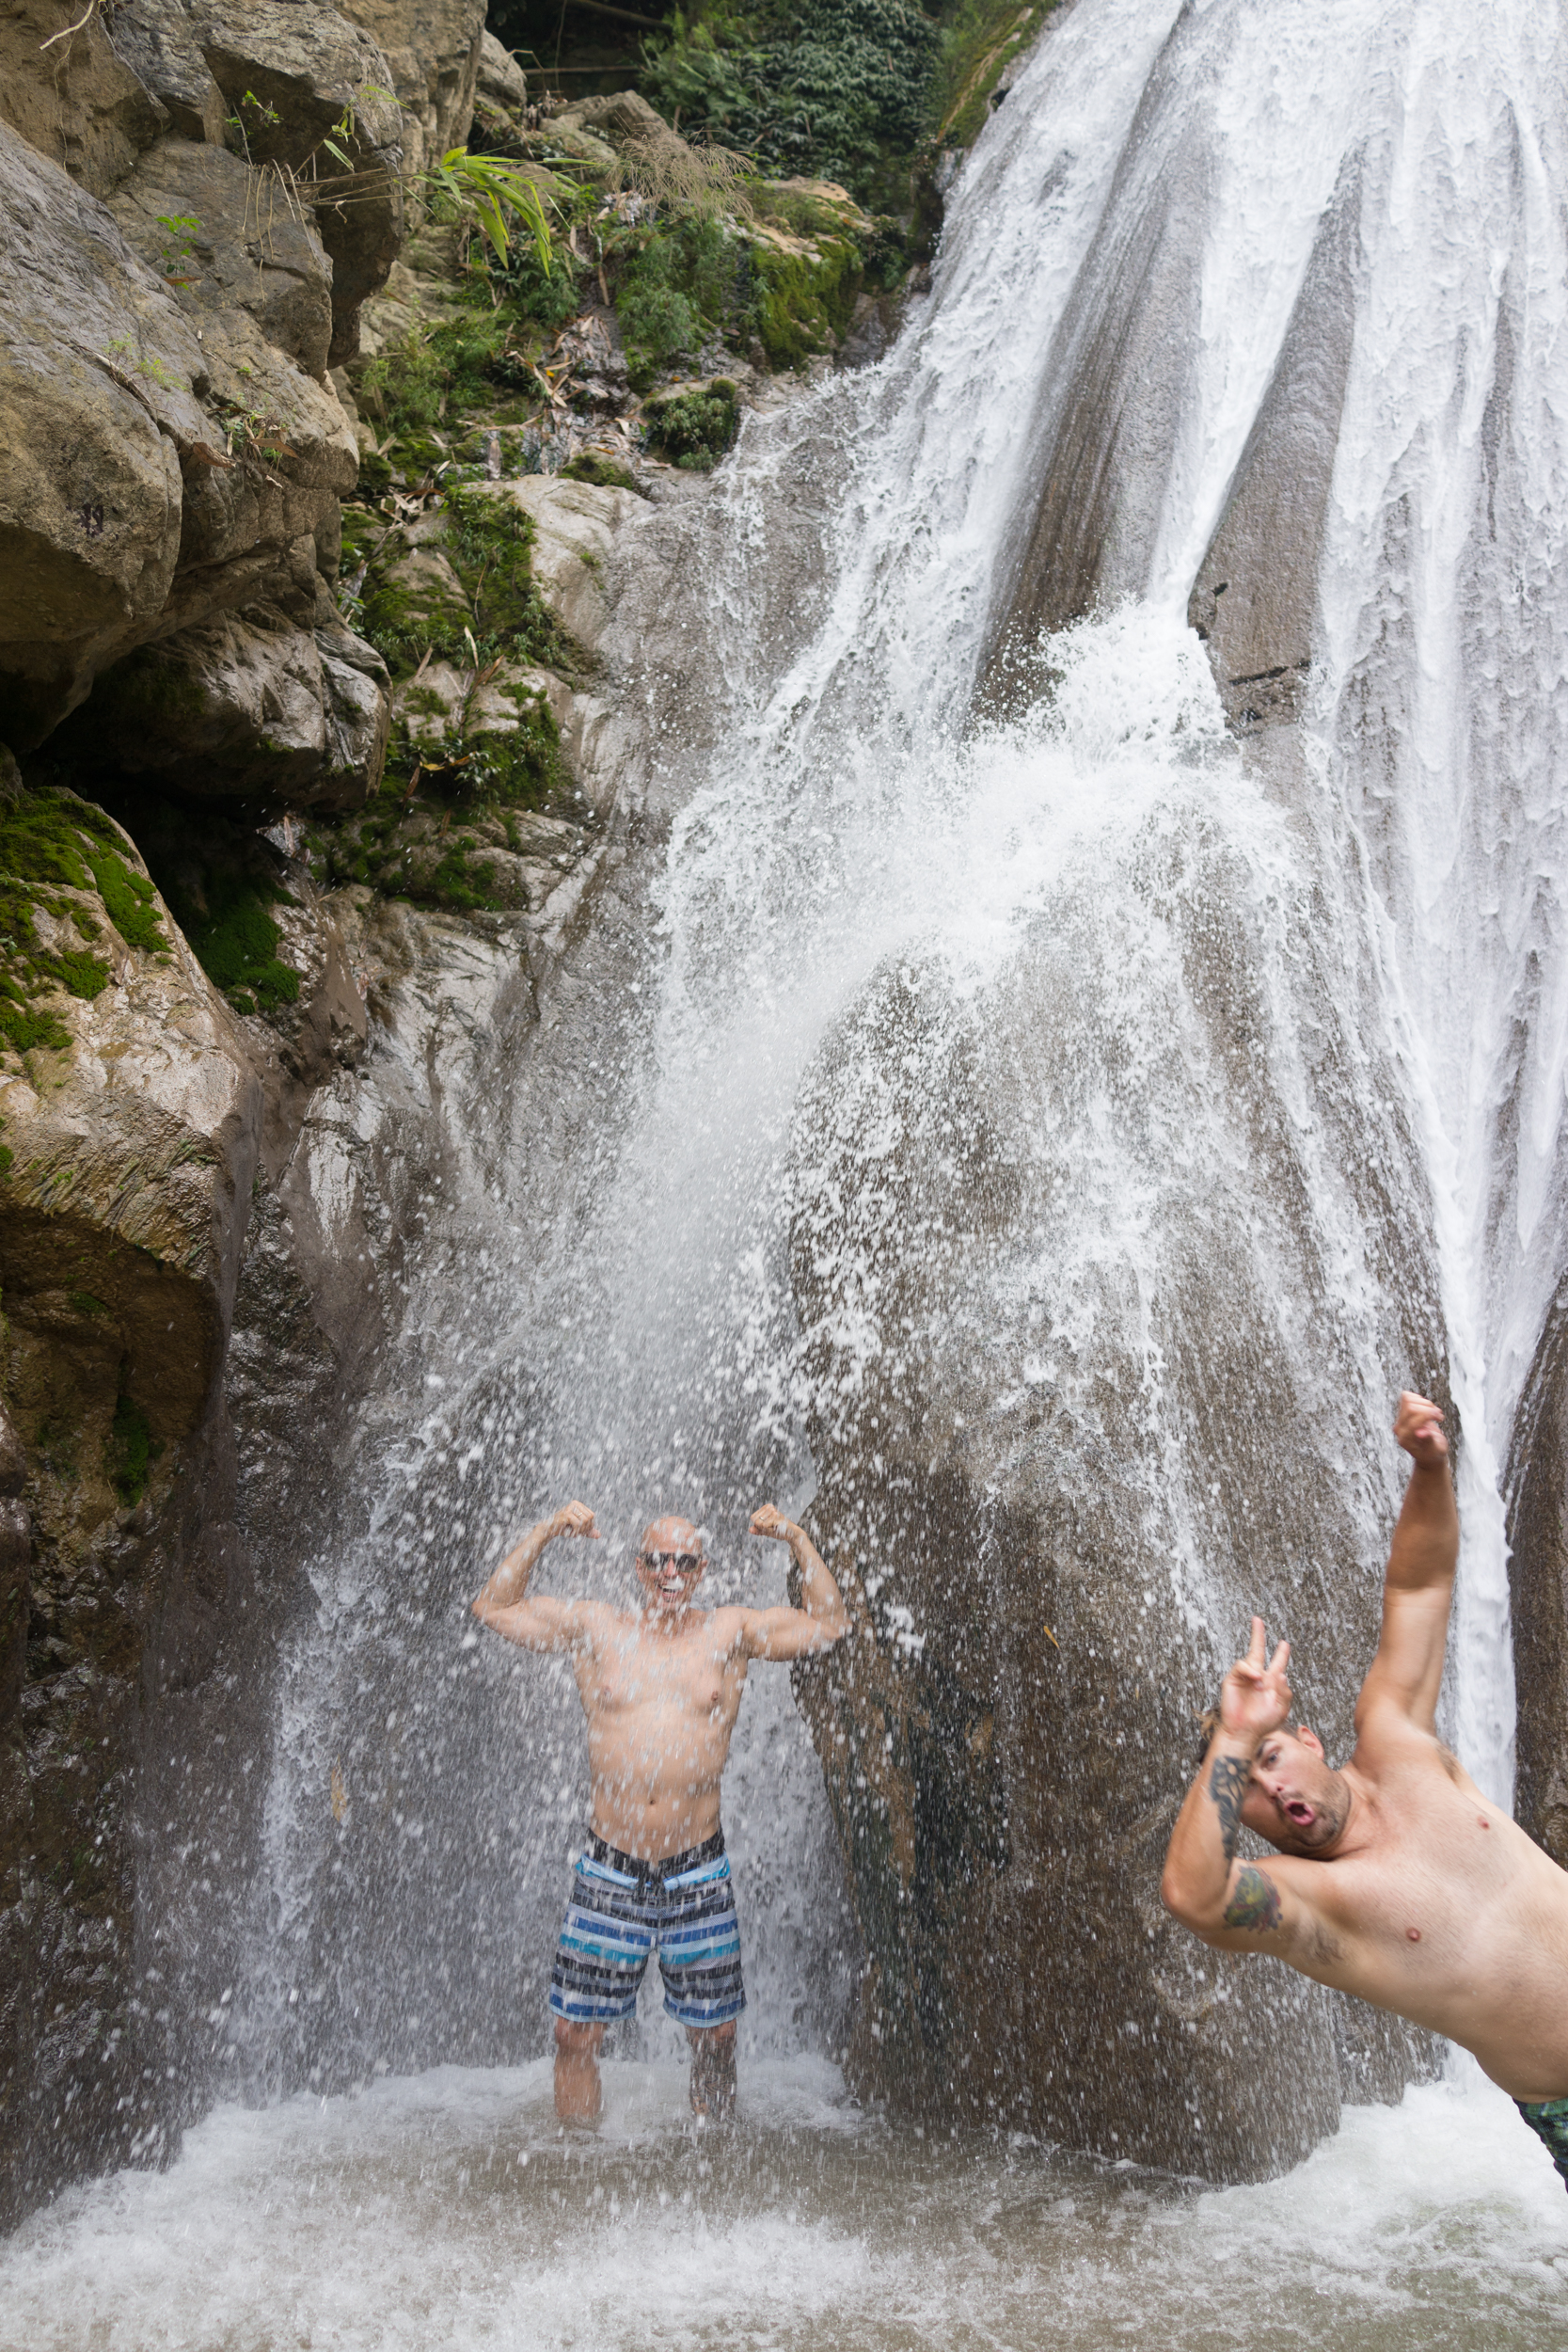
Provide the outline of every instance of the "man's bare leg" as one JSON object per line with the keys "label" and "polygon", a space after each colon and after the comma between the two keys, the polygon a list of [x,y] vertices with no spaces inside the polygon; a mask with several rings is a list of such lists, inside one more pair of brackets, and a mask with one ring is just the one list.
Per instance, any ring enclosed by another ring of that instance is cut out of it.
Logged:
{"label": "man's bare leg", "polygon": [[689,2090],[692,2113],[720,2122],[733,2119],[736,2093],[735,2021],[712,2028],[687,2027],[692,2053]]}
{"label": "man's bare leg", "polygon": [[595,2121],[601,2112],[602,2095],[597,2058],[607,2028],[603,2024],[574,2024],[559,2019],[555,2026],[556,2055],[554,2075],[555,2112],[562,2121]]}

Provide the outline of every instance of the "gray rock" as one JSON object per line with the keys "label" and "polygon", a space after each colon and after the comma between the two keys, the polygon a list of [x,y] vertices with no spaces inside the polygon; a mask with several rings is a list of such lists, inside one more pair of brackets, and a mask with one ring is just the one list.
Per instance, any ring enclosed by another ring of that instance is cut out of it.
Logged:
{"label": "gray rock", "polygon": [[526,106],[528,100],[527,75],[515,58],[487,29],[482,35],[477,87],[483,96],[501,108],[515,111]]}
{"label": "gray rock", "polygon": [[[230,346],[232,333],[226,313],[247,313],[268,343],[316,380],[325,379],[333,330],[333,266],[325,252],[313,215],[289,201],[275,180],[220,147],[181,140],[163,142],[139,160],[110,205],[130,244],[169,285],[183,310],[219,352]],[[194,230],[171,232],[165,223],[170,218],[195,220]]]}
{"label": "gray rock", "polygon": [[[321,593],[317,565],[335,564],[342,497],[358,466],[354,433],[334,394],[263,330],[281,334],[306,360],[321,359],[325,262],[309,230],[285,215],[274,234],[263,213],[253,239],[243,234],[245,205],[261,201],[260,179],[219,151],[181,142],[128,176],[116,201],[141,254],[111,214],[0,125],[0,204],[11,263],[0,297],[0,724],[21,749],[38,743],[82,701],[97,674],[149,639],[258,600],[280,602],[311,626]],[[208,204],[214,234],[187,286],[167,283],[159,213],[166,198]]]}
{"label": "gray rock", "polygon": [[133,166],[136,155],[168,127],[170,117],[116,50],[106,28],[107,11],[84,11],[63,0],[20,0],[0,18],[0,119],[92,195],[107,196]]}
{"label": "gray rock", "polygon": [[[384,284],[403,237],[402,120],[392,90],[392,69],[379,46],[363,29],[327,8],[297,6],[291,0],[253,0],[248,8],[211,13],[202,26],[201,52],[231,111],[239,117],[250,161],[275,166],[293,179],[298,199],[313,209],[319,232],[333,264],[333,366],[356,356],[358,307]],[[328,139],[342,151],[347,169],[327,150]]]}
{"label": "gray rock", "polygon": [[463,146],[468,135],[480,70],[486,0],[348,0],[343,12],[373,37],[387,56],[403,116],[405,177],[413,178],[453,146]]}
{"label": "gray rock", "polygon": [[1204,639],[1228,716],[1239,728],[1290,721],[1298,715],[1302,686],[1312,657],[1318,574],[1354,327],[1353,272],[1356,256],[1360,164],[1357,156],[1347,169],[1324,217],[1270,386],[1236,470],[1222,519],[1190,592],[1187,619]]}
{"label": "gray rock", "polygon": [[301,628],[275,607],[256,605],[184,630],[142,649],[100,679],[90,712],[94,727],[112,729],[120,761],[132,773],[154,774],[184,792],[203,797],[243,797],[293,807],[347,808],[360,805],[379,782],[387,746],[389,707],[386,673],[377,654],[341,625],[328,631]]}
{"label": "gray rock", "polygon": [[[154,619],[166,600],[182,547],[182,461],[199,467],[216,437],[192,389],[206,375],[202,347],[171,296],[133,252],[108,212],[7,128],[0,126],[0,215],[5,224],[8,267],[0,306],[0,669],[63,674],[65,708],[92,646]],[[26,689],[0,679],[0,707],[9,740],[25,748],[40,732]],[[24,664],[14,658],[17,642],[58,650]],[[39,694],[48,724],[60,713],[61,688]]]}
{"label": "gray rock", "polygon": [[201,55],[199,42],[201,17],[197,0],[122,0],[111,18],[108,30],[116,52],[166,113],[173,129],[185,141],[221,143],[225,134],[226,102]]}
{"label": "gray rock", "polygon": [[[800,1677],[871,1964],[850,2068],[861,2087],[928,2115],[968,2114],[1209,2179],[1252,2177],[1294,2164],[1335,2122],[1342,2089],[1392,2096],[1421,2053],[1341,2031],[1329,1997],[1278,1971],[1208,1952],[1166,1916],[1157,1896],[1164,1848],[1191,1768],[1195,1722],[1227,1663],[1171,1569],[1184,1543],[1201,1558],[1204,1620],[1243,1629],[1253,1606],[1290,1627],[1303,1703],[1338,1753],[1376,1635],[1378,1581],[1357,1517],[1365,1491],[1328,1468],[1345,1459],[1345,1398],[1365,1396],[1369,1348],[1391,1394],[1409,1362],[1441,1366],[1443,1324],[1400,1090],[1391,1069],[1375,1108],[1323,1092],[1340,1198],[1303,1215],[1318,1144],[1302,1142],[1259,1047],[1269,981],[1223,853],[1196,841],[1154,888],[1194,1010],[1140,1062],[1136,1091],[1098,1143],[1094,1105],[1121,1101],[1125,1050],[1113,939],[1098,940],[1091,908],[1066,898],[1039,920],[1003,977],[973,998],[915,958],[879,973],[825,1052],[800,1105],[792,1261],[819,1532],[848,1595],[856,1640]],[[1333,1286],[1341,1215],[1381,1279],[1363,1330],[1332,1338],[1325,1319],[1305,1361],[1292,1304]],[[1188,1196],[1177,1137],[1216,1090],[1227,1134],[1255,1139],[1223,1195]],[[1368,1058],[1343,974],[1319,969],[1310,1002],[1342,1009],[1321,1052]],[[1309,1475],[1272,1512],[1271,1430],[1284,1424]],[[1368,1406],[1349,1458],[1387,1464],[1386,1519],[1396,1509],[1392,1462]],[[1109,1194],[1137,1199],[1136,1231],[1117,1236]],[[1327,964],[1304,909],[1292,945]],[[1159,1280],[1139,1257],[1143,1232],[1159,1232]]]}

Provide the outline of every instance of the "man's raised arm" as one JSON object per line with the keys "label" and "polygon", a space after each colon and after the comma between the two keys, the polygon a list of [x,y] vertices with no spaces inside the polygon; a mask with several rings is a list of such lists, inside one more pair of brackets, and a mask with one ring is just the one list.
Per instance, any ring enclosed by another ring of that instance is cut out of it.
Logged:
{"label": "man's raised arm", "polygon": [[490,1629],[524,1648],[545,1651],[569,1650],[587,1635],[589,1618],[597,1604],[536,1596],[526,1598],[526,1587],[533,1567],[550,1541],[564,1535],[599,1539],[593,1510],[575,1501],[533,1527],[507,1556],[472,1604],[473,1613]]}
{"label": "man's raised arm", "polygon": [[754,1535],[787,1543],[801,1578],[801,1606],[743,1611],[745,1650],[750,1657],[788,1662],[832,1645],[848,1630],[849,1620],[834,1580],[804,1531],[787,1519],[773,1506],[762,1506],[752,1515],[748,1531]]}
{"label": "man's raised arm", "polygon": [[1386,1574],[1382,1629],[1377,1652],[1358,1699],[1354,1724],[1359,1735],[1377,1713],[1386,1708],[1427,1732],[1433,1732],[1459,1545],[1459,1524],[1442,1412],[1428,1400],[1409,1391],[1401,1394],[1394,1430],[1398,1442],[1412,1457],[1414,1466],[1393,1537]]}
{"label": "man's raised arm", "polygon": [[1281,1643],[1267,1664],[1264,1620],[1254,1616],[1249,1655],[1233,1666],[1222,1684],[1218,1724],[1176,1822],[1167,1852],[1160,1891],[1164,1906],[1205,1941],[1221,1948],[1282,1951],[1294,1940],[1308,1911],[1296,1882],[1300,1867],[1271,1862],[1267,1867],[1236,1859],[1243,1805],[1256,1753],[1289,1716],[1291,1695],[1286,1677],[1290,1645]]}

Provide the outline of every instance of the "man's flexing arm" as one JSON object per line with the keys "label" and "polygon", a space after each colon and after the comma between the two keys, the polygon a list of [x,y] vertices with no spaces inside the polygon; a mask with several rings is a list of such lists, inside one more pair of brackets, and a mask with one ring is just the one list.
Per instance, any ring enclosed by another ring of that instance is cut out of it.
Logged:
{"label": "man's flexing arm", "polygon": [[1282,1643],[1266,1664],[1263,1619],[1254,1617],[1249,1655],[1231,1668],[1222,1687],[1219,1725],[1176,1822],[1166,1857],[1160,1893],[1166,1908],[1207,1942],[1222,1948],[1283,1952],[1295,1941],[1312,1907],[1302,1899],[1296,1866],[1271,1859],[1267,1867],[1236,1860],[1244,1801],[1256,1751],[1289,1717],[1291,1693],[1285,1675],[1290,1645]]}
{"label": "man's flexing arm", "polygon": [[1436,1406],[1411,1391],[1401,1394],[1394,1431],[1398,1443],[1412,1455],[1414,1466],[1393,1537],[1386,1574],[1382,1628],[1377,1652],[1358,1699],[1354,1724],[1359,1735],[1384,1709],[1433,1732],[1458,1553],[1459,1525],[1442,1413]]}
{"label": "man's flexing arm", "polygon": [[522,1647],[542,1651],[563,1651],[577,1647],[588,1638],[593,1622],[602,1613],[602,1603],[537,1596],[526,1598],[526,1587],[534,1565],[549,1542],[562,1535],[599,1539],[593,1510],[575,1501],[533,1527],[507,1556],[472,1604],[473,1613],[490,1629]]}
{"label": "man's flexing arm", "polygon": [[747,1657],[787,1662],[829,1647],[847,1632],[849,1621],[834,1580],[806,1534],[772,1506],[762,1506],[752,1515],[749,1530],[752,1534],[787,1543],[801,1579],[801,1606],[742,1611],[741,1644]]}

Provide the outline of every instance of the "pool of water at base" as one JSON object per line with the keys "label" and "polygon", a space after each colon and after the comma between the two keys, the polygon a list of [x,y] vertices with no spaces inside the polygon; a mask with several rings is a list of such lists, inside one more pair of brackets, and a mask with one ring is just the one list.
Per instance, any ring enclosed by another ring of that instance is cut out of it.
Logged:
{"label": "pool of water at base", "polygon": [[1413,2089],[1399,2108],[1348,2109],[1340,2133],[1287,2178],[1223,2192],[995,2134],[937,2138],[857,2109],[825,2062],[754,2059],[743,2074],[741,2120],[725,2135],[693,2128],[680,2065],[610,2064],[599,2128],[562,2134],[552,2113],[548,2062],[505,2070],[442,2069],[326,2101],[305,2096],[263,2111],[225,2105],[187,2134],[181,2158],[164,2174],[127,2172],[67,2192],[0,2249],[0,2346],[20,2352],[458,2352],[738,2345],[836,2352],[1157,2346],[1164,2352],[1319,2346],[1340,2352],[1542,2352],[1568,2342],[1568,2196],[1504,2095],[1481,2080]]}

